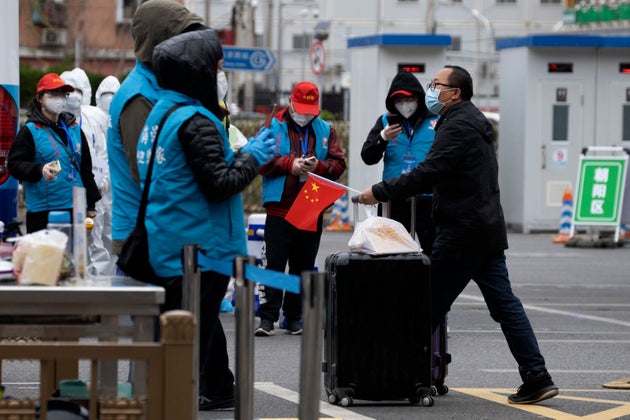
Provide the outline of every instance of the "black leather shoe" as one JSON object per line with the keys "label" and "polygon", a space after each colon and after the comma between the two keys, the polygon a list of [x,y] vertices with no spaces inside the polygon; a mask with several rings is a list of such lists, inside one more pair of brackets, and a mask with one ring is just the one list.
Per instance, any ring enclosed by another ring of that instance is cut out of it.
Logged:
{"label": "black leather shoe", "polygon": [[225,409],[234,408],[235,404],[235,400],[234,395],[225,396],[208,398],[208,397],[201,395],[199,398],[199,411],[206,411],[220,409]]}
{"label": "black leather shoe", "polygon": [[552,380],[548,372],[544,371],[537,374],[532,374],[528,372],[526,379],[523,384],[518,388],[517,393],[508,396],[509,403],[516,404],[533,404],[553,397],[559,394],[559,390]]}

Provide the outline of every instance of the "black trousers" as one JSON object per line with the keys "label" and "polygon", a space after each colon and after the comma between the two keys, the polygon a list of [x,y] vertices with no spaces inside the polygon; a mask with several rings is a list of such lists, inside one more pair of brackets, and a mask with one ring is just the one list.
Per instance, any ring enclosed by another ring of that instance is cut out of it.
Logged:
{"label": "black trousers", "polygon": [[[318,221],[318,227],[316,232],[306,231],[297,229],[282,217],[267,215],[266,219],[264,239],[265,243],[266,268],[284,273],[288,263],[289,274],[301,275],[302,271],[313,271],[322,233],[322,215]],[[302,315],[302,294],[296,294],[265,286],[264,291],[264,298],[259,307],[258,313],[261,319],[266,319],[274,322],[278,321],[280,308],[288,321],[300,320]]]}
{"label": "black trousers", "polygon": [[[39,230],[46,229],[48,222],[48,215],[51,210],[44,210],[46,211],[32,212],[26,212],[26,229],[27,233],[32,233]],[[54,209],[60,211],[68,211],[70,214],[71,224],[72,222],[72,214],[73,208],[67,208],[65,209]]]}
{"label": "black trousers", "polygon": [[[211,399],[230,396],[234,393],[234,376],[229,367],[229,361],[226,338],[219,316],[221,302],[225,294],[230,277],[213,272],[202,272],[200,284],[200,315],[199,326],[200,330],[199,351],[199,395],[203,395]],[[182,277],[165,278],[165,302],[161,307],[161,312],[182,308]]]}

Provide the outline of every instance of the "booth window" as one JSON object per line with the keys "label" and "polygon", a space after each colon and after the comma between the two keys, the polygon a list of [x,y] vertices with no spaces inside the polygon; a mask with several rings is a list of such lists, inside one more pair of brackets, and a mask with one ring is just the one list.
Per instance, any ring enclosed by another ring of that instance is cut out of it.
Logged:
{"label": "booth window", "polygon": [[301,33],[303,34],[298,34],[293,36],[293,50],[305,50],[310,49],[313,42],[313,34]]}
{"label": "booth window", "polygon": [[451,44],[445,48],[449,51],[461,51],[461,46],[462,40],[461,36],[452,35],[451,38]]}
{"label": "booth window", "polygon": [[552,141],[568,141],[569,108],[569,105],[553,105],[552,126]]}
{"label": "booth window", "polygon": [[622,133],[622,141],[630,141],[630,104],[624,104],[623,107],[622,126],[623,124]]}

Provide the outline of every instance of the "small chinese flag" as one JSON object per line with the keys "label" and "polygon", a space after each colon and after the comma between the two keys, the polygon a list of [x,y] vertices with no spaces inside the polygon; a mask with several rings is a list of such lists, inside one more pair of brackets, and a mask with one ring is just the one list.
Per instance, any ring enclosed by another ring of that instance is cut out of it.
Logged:
{"label": "small chinese flag", "polygon": [[300,230],[317,231],[317,222],[320,214],[346,192],[345,188],[315,177],[309,174],[307,179],[299,194],[294,201],[285,218],[290,223]]}

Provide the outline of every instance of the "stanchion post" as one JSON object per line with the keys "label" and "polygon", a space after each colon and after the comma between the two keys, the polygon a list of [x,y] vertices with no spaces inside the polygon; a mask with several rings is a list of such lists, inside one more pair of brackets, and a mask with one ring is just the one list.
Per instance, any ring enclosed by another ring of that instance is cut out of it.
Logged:
{"label": "stanchion post", "polygon": [[325,284],[326,274],[317,272],[302,272],[303,313],[303,332],[301,350],[300,375],[300,393],[299,420],[318,420],[320,411],[321,379],[321,359],[323,344],[323,315],[325,295]]}
{"label": "stanchion post", "polygon": [[236,319],[236,391],[235,420],[253,420],[254,366],[254,343],[253,339],[254,323],[254,283],[249,281],[245,277],[245,264],[256,265],[256,256],[236,256],[234,269],[236,301],[235,313]]}
{"label": "stanchion post", "polygon": [[192,375],[193,380],[192,409],[192,418],[196,419],[198,414],[199,362],[199,352],[200,294],[200,271],[197,258],[198,246],[188,244],[183,246],[182,254],[183,263],[182,308],[192,313],[194,317],[193,352]]}

